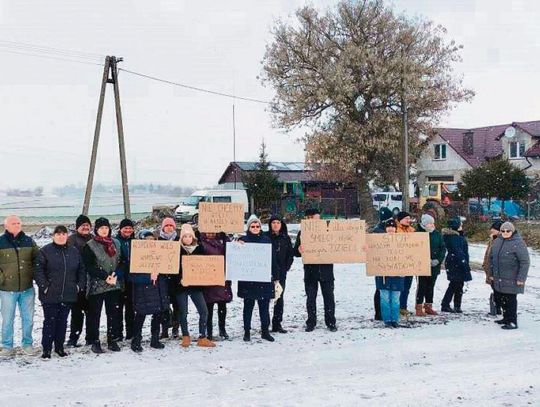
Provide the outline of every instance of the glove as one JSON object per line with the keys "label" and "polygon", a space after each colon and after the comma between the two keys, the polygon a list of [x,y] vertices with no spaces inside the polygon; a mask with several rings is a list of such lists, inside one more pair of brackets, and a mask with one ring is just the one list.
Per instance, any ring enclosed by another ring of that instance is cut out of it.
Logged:
{"label": "glove", "polygon": [[274,300],[277,301],[281,296],[283,292],[283,289],[278,280],[274,282],[275,289],[275,293]]}
{"label": "glove", "polygon": [[435,266],[439,265],[439,260],[435,259],[432,259],[431,262],[431,267],[437,267]]}

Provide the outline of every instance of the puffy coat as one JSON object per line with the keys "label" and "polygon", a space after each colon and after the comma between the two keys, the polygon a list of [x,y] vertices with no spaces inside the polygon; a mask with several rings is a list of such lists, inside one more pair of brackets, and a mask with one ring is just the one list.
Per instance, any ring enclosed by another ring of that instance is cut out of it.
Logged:
{"label": "puffy coat", "polygon": [[16,237],[6,231],[0,238],[0,291],[7,291],[18,292],[26,290],[33,286],[33,263],[37,258],[39,253],[39,249],[33,239],[21,231]]}
{"label": "puffy coat", "polygon": [[[442,235],[438,230],[434,230],[433,232],[429,233],[430,247],[430,260],[438,260],[439,262],[438,266],[431,267],[431,273],[432,277],[438,276],[440,274],[441,266],[445,258],[446,253],[446,249]],[[419,224],[418,229],[419,232],[426,232]]]}
{"label": "puffy coat", "polygon": [[[294,260],[294,251],[291,240],[288,234],[287,226],[283,220],[276,216],[272,216],[268,223],[269,230],[267,234],[272,243],[272,249],[274,253],[279,275],[279,280],[282,281],[286,280],[287,273],[290,269]],[[271,223],[275,220],[281,220],[281,229],[277,235],[271,232]]]}
{"label": "puffy coat", "polygon": [[[174,298],[176,294],[177,287],[179,283],[179,280],[178,275],[165,274],[161,276],[165,279],[165,280],[168,287],[168,294],[169,298]],[[171,241],[179,241],[179,237],[178,235]],[[160,237],[159,235],[158,240],[168,240]]]}
{"label": "puffy coat", "polygon": [[498,292],[508,294],[517,294],[524,293],[524,286],[518,286],[517,281],[525,282],[527,277],[530,261],[529,254],[525,243],[516,231],[510,238],[506,239],[499,237],[494,240],[491,253],[491,273],[493,277],[493,288]]}
{"label": "puffy coat", "polygon": [[58,245],[53,242],[44,246],[40,251],[34,266],[34,278],[39,290],[39,299],[43,304],[75,303],[77,300],[78,291],[83,291],[86,287],[86,271],[79,251],[73,245]]}
{"label": "puffy coat", "polygon": [[[334,281],[333,264],[304,264],[304,281]],[[301,253],[299,252],[299,248],[301,244],[301,231],[299,231],[296,240],[294,247],[294,257],[301,257]]]}
{"label": "puffy coat", "polygon": [[[212,286],[204,287],[203,292],[205,298],[205,302],[208,304],[220,302],[231,302],[233,297],[231,285],[231,281],[226,281],[224,286]],[[226,252],[226,243],[230,240],[225,233],[219,233],[215,239],[208,239],[204,233],[201,237],[201,244],[203,247],[206,255],[218,255],[225,256]]]}
{"label": "puffy coat", "polygon": [[[277,267],[274,253],[272,253],[272,281],[264,282],[238,281],[238,297],[243,298],[260,300],[263,299],[272,299],[274,296],[274,286],[273,281],[279,280],[279,272]],[[249,243],[271,244],[272,243],[269,237],[262,233],[256,235],[248,231],[246,235],[240,238],[240,240]]]}
{"label": "puffy coat", "polygon": [[384,277],[378,276],[375,277],[376,283],[376,288],[379,290],[402,291],[403,291],[404,287],[404,277]]}
{"label": "puffy coat", "polygon": [[472,279],[469,263],[468,244],[466,239],[463,234],[452,229],[444,228],[442,231],[444,242],[448,252],[445,263],[447,274],[447,279],[450,281],[462,282],[471,281]]}
{"label": "puffy coat", "polygon": [[83,250],[83,261],[88,275],[87,294],[88,296],[100,294],[110,291],[123,289],[123,280],[118,277],[115,285],[110,285],[106,283],[106,278],[116,272],[120,261],[121,251],[120,244],[117,240],[113,238],[113,242],[116,248],[116,252],[114,256],[110,257],[105,251],[103,245],[93,239],[86,244]]}
{"label": "puffy coat", "polygon": [[149,274],[137,274],[129,284],[132,284],[133,290],[133,306],[136,313],[143,315],[150,315],[163,312],[164,310],[168,309],[170,302],[168,280],[165,275],[159,275],[155,283],[152,282]]}

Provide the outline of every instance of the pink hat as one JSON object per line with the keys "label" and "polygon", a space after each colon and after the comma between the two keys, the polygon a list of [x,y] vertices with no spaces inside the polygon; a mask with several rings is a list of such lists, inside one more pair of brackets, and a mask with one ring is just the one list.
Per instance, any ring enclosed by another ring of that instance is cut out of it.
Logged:
{"label": "pink hat", "polygon": [[173,226],[176,230],[176,224],[173,218],[168,217],[164,219],[163,219],[161,227],[162,229],[166,226]]}
{"label": "pink hat", "polygon": [[182,237],[186,235],[191,235],[195,240],[195,233],[192,226],[191,225],[186,223],[181,226],[180,235],[180,239],[182,239]]}

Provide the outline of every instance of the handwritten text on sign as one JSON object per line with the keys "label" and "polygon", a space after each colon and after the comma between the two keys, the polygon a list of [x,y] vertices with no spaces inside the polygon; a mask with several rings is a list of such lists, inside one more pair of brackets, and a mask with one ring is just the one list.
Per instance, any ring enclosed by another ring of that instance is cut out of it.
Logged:
{"label": "handwritten text on sign", "polygon": [[180,261],[180,243],[176,241],[142,240],[131,240],[130,273],[147,273],[158,272],[161,274],[178,274]]}
{"label": "handwritten text on sign", "polygon": [[241,203],[209,203],[201,202],[199,205],[198,229],[202,232],[218,233],[216,232],[238,233],[243,232],[244,228],[244,205]]}
{"label": "handwritten text on sign", "polygon": [[242,281],[267,282],[271,282],[272,264],[272,244],[246,243],[242,244],[235,242],[227,242],[226,251],[226,272],[227,280]]}
{"label": "handwritten text on sign", "polygon": [[301,225],[301,241],[303,248],[302,260],[304,264],[324,264],[347,263],[364,263],[366,260],[364,248],[365,244],[365,221],[361,220],[332,220],[328,221],[320,219],[314,219],[310,220],[302,220]]}
{"label": "handwritten text on sign", "polygon": [[369,276],[431,276],[429,233],[399,233],[397,234],[367,234],[367,241],[368,248],[366,270]]}
{"label": "handwritten text on sign", "polygon": [[214,256],[186,255],[182,257],[182,286],[225,286],[224,256]]}

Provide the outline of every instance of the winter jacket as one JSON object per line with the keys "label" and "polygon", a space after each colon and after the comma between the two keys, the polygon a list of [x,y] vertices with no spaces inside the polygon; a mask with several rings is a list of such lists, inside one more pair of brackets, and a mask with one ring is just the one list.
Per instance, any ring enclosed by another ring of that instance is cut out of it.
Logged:
{"label": "winter jacket", "polygon": [[[203,292],[206,304],[222,302],[231,302],[233,297],[231,283],[231,281],[226,281],[224,286],[212,286],[204,287]],[[225,256],[226,252],[226,243],[230,240],[225,233],[219,233],[215,239],[209,239],[204,235],[202,236],[200,241],[206,255],[212,255]]]}
{"label": "winter jacket", "polygon": [[75,303],[77,300],[78,292],[86,289],[86,271],[79,251],[73,245],[58,245],[53,242],[44,246],[40,251],[34,266],[34,278],[39,289],[39,299],[44,304]]}
{"label": "winter jacket", "polygon": [[[150,315],[160,313],[167,309],[168,309],[170,303],[169,290],[168,286],[169,282],[165,275],[159,275],[155,283],[152,282],[149,274],[141,274],[137,273],[137,279],[127,283],[132,284],[133,302],[134,311],[138,314],[145,315]],[[143,281],[146,276],[147,280]]]}
{"label": "winter jacket", "polygon": [[78,249],[78,250],[82,257],[84,247],[88,241],[92,240],[92,235],[90,234],[83,236],[76,232],[76,233],[72,234],[69,236],[67,241],[68,245],[71,245]]}
{"label": "winter jacket", "polygon": [[472,279],[469,263],[468,244],[466,239],[463,234],[452,229],[444,228],[442,232],[444,243],[448,252],[445,263],[447,274],[447,278],[449,281],[462,282],[471,281]]}
{"label": "winter jacket", "polygon": [[[304,282],[325,281],[334,281],[333,264],[304,264]],[[301,244],[301,231],[299,231],[296,240],[294,247],[294,257],[301,257],[301,253],[299,252],[299,248]]]}
{"label": "winter jacket", "polygon": [[404,291],[404,277],[386,277],[378,276],[375,277],[376,283],[376,288],[379,290],[400,291]]}
{"label": "winter jacket", "polygon": [[386,233],[386,231],[385,224],[382,222],[380,222],[372,229],[371,233]]}
{"label": "winter jacket", "polygon": [[16,237],[6,231],[0,238],[0,291],[21,292],[31,288],[33,284],[33,264],[37,258],[39,253],[39,249],[33,239],[21,231]]}
{"label": "winter jacket", "polygon": [[197,255],[203,255],[205,254],[203,245],[198,244],[194,250],[191,254],[187,252],[185,248],[181,246],[180,255],[180,269],[178,275],[173,275],[172,278],[173,284],[175,284],[175,293],[183,292],[187,290],[192,292],[197,291],[202,292],[204,287],[202,286],[188,286],[186,287],[181,284],[183,274],[182,267],[182,259],[184,256]]}
{"label": "winter jacket", "polygon": [[[434,277],[438,276],[440,274],[441,266],[445,258],[446,253],[446,249],[442,235],[438,230],[434,230],[433,232],[429,233],[430,249],[430,260],[438,260],[438,265],[431,268],[431,276]],[[419,225],[417,230],[420,232],[427,232]]]}
{"label": "winter jacket", "polygon": [[[238,281],[238,297],[248,299],[262,300],[263,299],[272,299],[274,296],[274,286],[273,281],[279,280],[279,272],[277,267],[274,253],[272,253],[272,272],[271,281],[267,282]],[[269,237],[262,233],[256,235],[248,231],[246,235],[240,238],[240,240],[249,243],[270,244],[272,243]]]}
{"label": "winter jacket", "polygon": [[[165,273],[162,277],[165,279],[168,287],[168,292],[169,298],[174,298],[176,294],[177,287],[179,284],[179,280],[178,275],[166,274]],[[177,236],[171,241],[179,241],[179,236]],[[158,240],[167,240],[160,236],[159,235]],[[181,262],[180,260],[180,264],[181,266]]]}
{"label": "winter jacket", "polygon": [[492,238],[491,237],[487,243],[487,247],[484,255],[484,259],[482,265],[482,267],[486,275],[486,280],[488,283],[491,276],[492,276],[491,271],[491,255],[493,244],[495,239]]}
{"label": "winter jacket", "polygon": [[415,228],[414,227],[410,225],[406,226],[401,224],[402,223],[397,222],[396,234],[397,233],[411,233],[416,232]]}
{"label": "winter jacket", "polygon": [[131,242],[134,237],[133,235],[128,238],[123,238],[119,232],[116,238],[120,245],[120,261],[116,273],[117,277],[125,281],[130,281],[131,277],[129,273],[130,269],[130,262]]}
{"label": "winter jacket", "polygon": [[[283,220],[276,216],[272,216],[268,223],[269,230],[266,234],[270,239],[272,243],[272,248],[276,261],[279,274],[279,280],[282,281],[286,280],[287,273],[290,269],[294,260],[294,251],[291,240],[288,234],[287,226]],[[277,235],[271,232],[271,222],[274,220],[281,220],[281,229]]]}
{"label": "winter jacket", "polygon": [[498,292],[506,294],[520,294],[524,293],[524,286],[518,286],[517,281],[525,282],[527,277],[530,261],[529,254],[525,243],[516,231],[510,238],[506,239],[499,237],[493,241],[491,256],[491,273],[493,277],[493,288]]}
{"label": "winter jacket", "polygon": [[86,244],[83,250],[83,261],[88,275],[87,294],[88,296],[100,294],[110,291],[119,290],[123,289],[123,281],[118,277],[115,285],[109,285],[106,281],[107,277],[116,272],[120,261],[121,251],[120,243],[113,238],[113,242],[116,248],[116,253],[112,257],[107,254],[102,244],[93,239]]}

